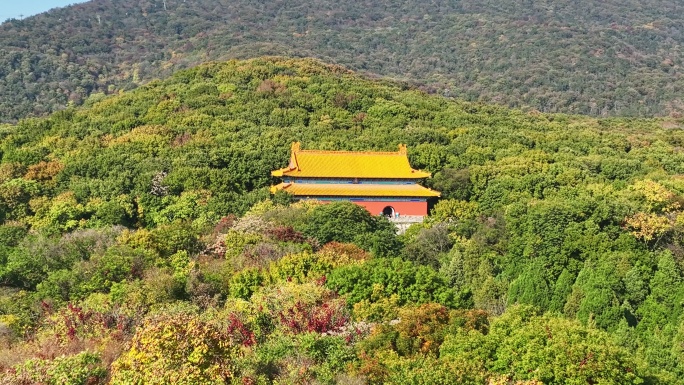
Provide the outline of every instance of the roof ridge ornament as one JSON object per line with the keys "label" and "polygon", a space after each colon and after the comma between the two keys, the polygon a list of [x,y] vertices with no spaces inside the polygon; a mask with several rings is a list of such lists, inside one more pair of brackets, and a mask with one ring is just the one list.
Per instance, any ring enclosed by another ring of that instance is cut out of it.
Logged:
{"label": "roof ridge ornament", "polygon": [[299,152],[301,148],[301,144],[298,140],[297,142],[293,142],[291,146],[291,157],[289,166],[288,166],[290,170],[300,170],[299,165],[297,159],[297,152]]}
{"label": "roof ridge ornament", "polygon": [[407,155],[407,148],[406,144],[400,144],[398,145],[399,151],[397,152],[401,155]]}

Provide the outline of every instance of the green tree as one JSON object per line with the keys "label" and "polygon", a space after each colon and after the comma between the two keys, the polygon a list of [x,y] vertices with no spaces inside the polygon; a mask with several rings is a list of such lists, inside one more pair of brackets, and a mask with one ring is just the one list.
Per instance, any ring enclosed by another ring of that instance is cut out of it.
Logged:
{"label": "green tree", "polygon": [[606,332],[584,326],[578,322],[550,316],[537,316],[531,307],[515,306],[508,309],[506,313],[493,321],[486,336],[477,332],[463,333],[448,336],[440,350],[440,357],[482,361],[488,371],[508,376],[512,381],[538,380],[545,384],[583,384],[588,382],[607,383],[640,384],[645,379],[631,353],[615,344]]}

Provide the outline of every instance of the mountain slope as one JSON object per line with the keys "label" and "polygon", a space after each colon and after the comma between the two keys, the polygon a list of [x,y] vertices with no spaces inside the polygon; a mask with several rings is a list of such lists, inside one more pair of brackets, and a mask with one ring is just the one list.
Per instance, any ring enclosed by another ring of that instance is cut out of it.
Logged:
{"label": "mountain slope", "polygon": [[684,6],[673,0],[617,1],[583,0],[579,2],[509,0],[503,1],[362,1],[348,2],[285,0],[266,2],[247,0],[166,0],[120,1],[96,0],[21,20],[10,20],[0,26],[0,118],[9,121],[62,108],[68,101],[79,103],[93,92],[116,92],[169,74],[174,70],[214,59],[241,58],[263,55],[312,56],[359,70],[400,79],[411,79],[428,84],[431,90],[471,100],[489,101],[512,106],[530,106],[543,112],[564,112],[597,115],[675,115],[684,110],[681,96],[684,86],[681,45],[684,40]]}
{"label": "mountain slope", "polygon": [[[339,383],[427,383],[586,382],[670,384],[683,378],[684,270],[684,121],[679,119],[596,118],[529,112],[447,99],[379,80],[368,80],[341,67],[314,60],[259,59],[204,64],[118,95],[89,99],[86,105],[0,127],[0,371],[8,383],[64,382],[83,383],[175,383],[179,377],[194,383]],[[428,183],[443,194],[428,220],[397,237],[390,223],[350,203],[290,204],[288,196],[269,195],[270,171],[287,165],[290,143],[298,139],[308,149],[391,150],[406,142],[412,167],[434,172]]]}

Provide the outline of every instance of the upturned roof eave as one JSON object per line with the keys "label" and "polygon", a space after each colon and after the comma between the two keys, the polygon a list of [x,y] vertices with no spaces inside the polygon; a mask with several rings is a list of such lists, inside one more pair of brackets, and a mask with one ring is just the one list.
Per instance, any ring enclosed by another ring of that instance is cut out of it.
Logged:
{"label": "upturned roof eave", "polygon": [[384,185],[380,186],[376,185],[321,185],[290,183],[285,182],[271,187],[271,192],[274,193],[279,190],[283,190],[291,193],[297,196],[328,196],[351,197],[389,197],[412,198],[429,198],[442,196],[439,192],[419,185],[408,187],[404,185]]}

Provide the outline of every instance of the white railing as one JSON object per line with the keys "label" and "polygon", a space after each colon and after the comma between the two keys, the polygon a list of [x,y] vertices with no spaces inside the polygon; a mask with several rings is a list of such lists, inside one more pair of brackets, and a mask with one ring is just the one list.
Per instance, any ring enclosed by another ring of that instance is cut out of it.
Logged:
{"label": "white railing", "polygon": [[420,223],[423,221],[424,217],[425,216],[406,215],[401,215],[397,217],[392,217],[388,218],[390,222],[397,223]]}
{"label": "white railing", "polygon": [[403,234],[412,224],[419,223],[423,223],[424,216],[401,215],[397,217],[388,217],[388,220],[396,226],[397,230],[397,234]]}

